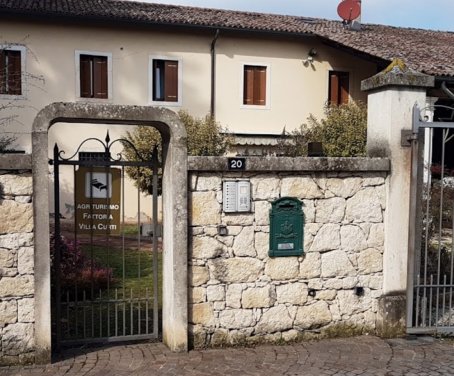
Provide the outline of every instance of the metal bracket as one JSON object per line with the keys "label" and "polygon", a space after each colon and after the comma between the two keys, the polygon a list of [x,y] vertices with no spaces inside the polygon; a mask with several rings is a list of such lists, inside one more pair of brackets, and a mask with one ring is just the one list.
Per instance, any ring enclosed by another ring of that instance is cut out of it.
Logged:
{"label": "metal bracket", "polygon": [[401,146],[404,147],[411,147],[412,141],[417,140],[417,138],[418,138],[416,134],[414,134],[412,130],[402,129],[401,132]]}

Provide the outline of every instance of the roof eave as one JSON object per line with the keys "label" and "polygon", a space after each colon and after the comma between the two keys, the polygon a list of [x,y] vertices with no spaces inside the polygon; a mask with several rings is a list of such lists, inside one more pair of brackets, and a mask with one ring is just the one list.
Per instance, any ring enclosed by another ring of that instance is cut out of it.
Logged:
{"label": "roof eave", "polygon": [[380,56],[375,55],[353,48],[355,47],[348,46],[324,36],[318,36],[325,44],[331,47],[339,49],[345,52],[364,59],[373,62],[377,64],[389,64],[393,59],[387,59]]}
{"label": "roof eave", "polygon": [[435,81],[438,83],[444,82],[454,84],[454,76],[442,75],[435,75]]}
{"label": "roof eave", "polygon": [[52,20],[79,22],[86,22],[88,23],[95,22],[99,24],[117,26],[118,24],[134,26],[149,26],[166,28],[171,29],[188,29],[196,31],[218,30],[231,33],[250,33],[262,35],[266,35],[292,37],[319,37],[311,32],[299,32],[272,30],[251,28],[244,28],[230,27],[215,25],[201,25],[189,23],[180,23],[153,21],[138,19],[115,18],[89,15],[77,15],[59,14],[51,12],[37,12],[19,11],[8,9],[4,9],[0,8],[0,17],[9,16],[17,17],[15,19],[22,19],[39,21]]}

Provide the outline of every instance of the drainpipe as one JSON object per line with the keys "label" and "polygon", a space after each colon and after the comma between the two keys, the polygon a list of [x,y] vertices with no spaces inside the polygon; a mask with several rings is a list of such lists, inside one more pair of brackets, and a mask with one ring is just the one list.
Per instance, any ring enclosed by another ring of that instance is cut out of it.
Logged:
{"label": "drainpipe", "polygon": [[215,119],[215,93],[216,87],[215,83],[216,77],[216,43],[220,32],[217,28],[214,38],[211,43],[211,95],[210,114],[211,118]]}
{"label": "drainpipe", "polygon": [[443,91],[449,98],[454,99],[454,93],[449,90],[447,86],[445,81],[443,81],[441,85],[441,87]]}

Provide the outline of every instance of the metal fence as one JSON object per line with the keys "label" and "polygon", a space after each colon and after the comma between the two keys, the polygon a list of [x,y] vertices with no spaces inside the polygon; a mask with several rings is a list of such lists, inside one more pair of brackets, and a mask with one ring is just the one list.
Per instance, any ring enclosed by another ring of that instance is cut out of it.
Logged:
{"label": "metal fence", "polygon": [[437,106],[421,109],[416,105],[413,110],[412,153],[412,172],[410,214],[410,230],[409,275],[407,325],[408,333],[422,333],[427,332],[454,333],[454,308],[453,304],[454,288],[454,223],[453,219],[454,193],[454,122],[447,122],[440,118],[434,121],[425,112],[432,113],[436,110],[454,114],[454,108],[443,106]]}
{"label": "metal fence", "polygon": [[[158,153],[156,147],[149,158],[142,156],[128,140],[120,139],[111,142],[108,132],[105,141],[95,138],[85,139],[68,159],[56,144],[53,158],[49,161],[53,165],[54,191],[54,209],[51,253],[52,263],[52,323],[53,343],[56,350],[70,345],[159,338],[159,277],[162,258],[158,217],[158,200],[159,168]],[[133,194],[138,210],[136,222],[128,222],[125,213],[126,198],[125,181],[130,175],[143,180],[142,184],[137,184],[137,192]],[[75,210],[69,217],[61,211],[62,168],[71,169],[65,176],[73,176],[74,183],[72,188],[73,204],[65,204]],[[121,153],[112,156],[113,144],[127,146],[134,156],[126,161]],[[140,213],[144,207],[142,193],[144,184],[148,184],[147,191],[152,195],[147,197],[147,204],[152,214],[150,220]],[[102,145],[103,152],[82,151],[92,144]]]}

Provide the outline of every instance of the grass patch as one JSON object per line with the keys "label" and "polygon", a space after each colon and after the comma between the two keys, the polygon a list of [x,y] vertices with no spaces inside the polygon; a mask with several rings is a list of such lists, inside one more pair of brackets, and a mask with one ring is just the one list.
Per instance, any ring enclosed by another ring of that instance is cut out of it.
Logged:
{"label": "grass patch", "polygon": [[[91,252],[93,252],[93,257],[101,265],[112,269],[113,277],[113,282],[110,288],[110,296],[114,296],[116,288],[118,291],[118,296],[122,297],[124,289],[126,297],[129,297],[132,289],[133,296],[145,296],[147,287],[150,296],[152,296],[154,284],[153,277],[153,257],[151,249],[141,250],[125,249],[123,259],[123,251],[117,247],[112,247],[108,248],[102,245],[94,245],[92,249],[89,245],[83,245],[82,250],[88,258],[92,257]],[[158,287],[159,307],[162,307],[162,252],[158,252]]]}
{"label": "grass patch", "polygon": [[[112,279],[108,289],[94,290],[92,296],[89,288],[84,290],[75,290],[72,286],[62,292],[61,313],[62,340],[81,340],[85,338],[98,338],[114,336],[146,334],[151,332],[153,325],[153,289],[154,285],[153,270],[153,255],[149,244],[141,250],[125,248],[124,253],[120,246],[106,246],[98,243],[92,246],[88,244],[81,245],[81,252],[90,260],[92,256],[94,261],[102,267],[112,269]],[[158,252],[158,311],[162,309],[162,252]],[[87,286],[92,282],[88,281]]]}
{"label": "grass patch", "polygon": [[138,235],[139,231],[138,225],[136,224],[125,224],[123,228],[123,233],[126,235]]}

